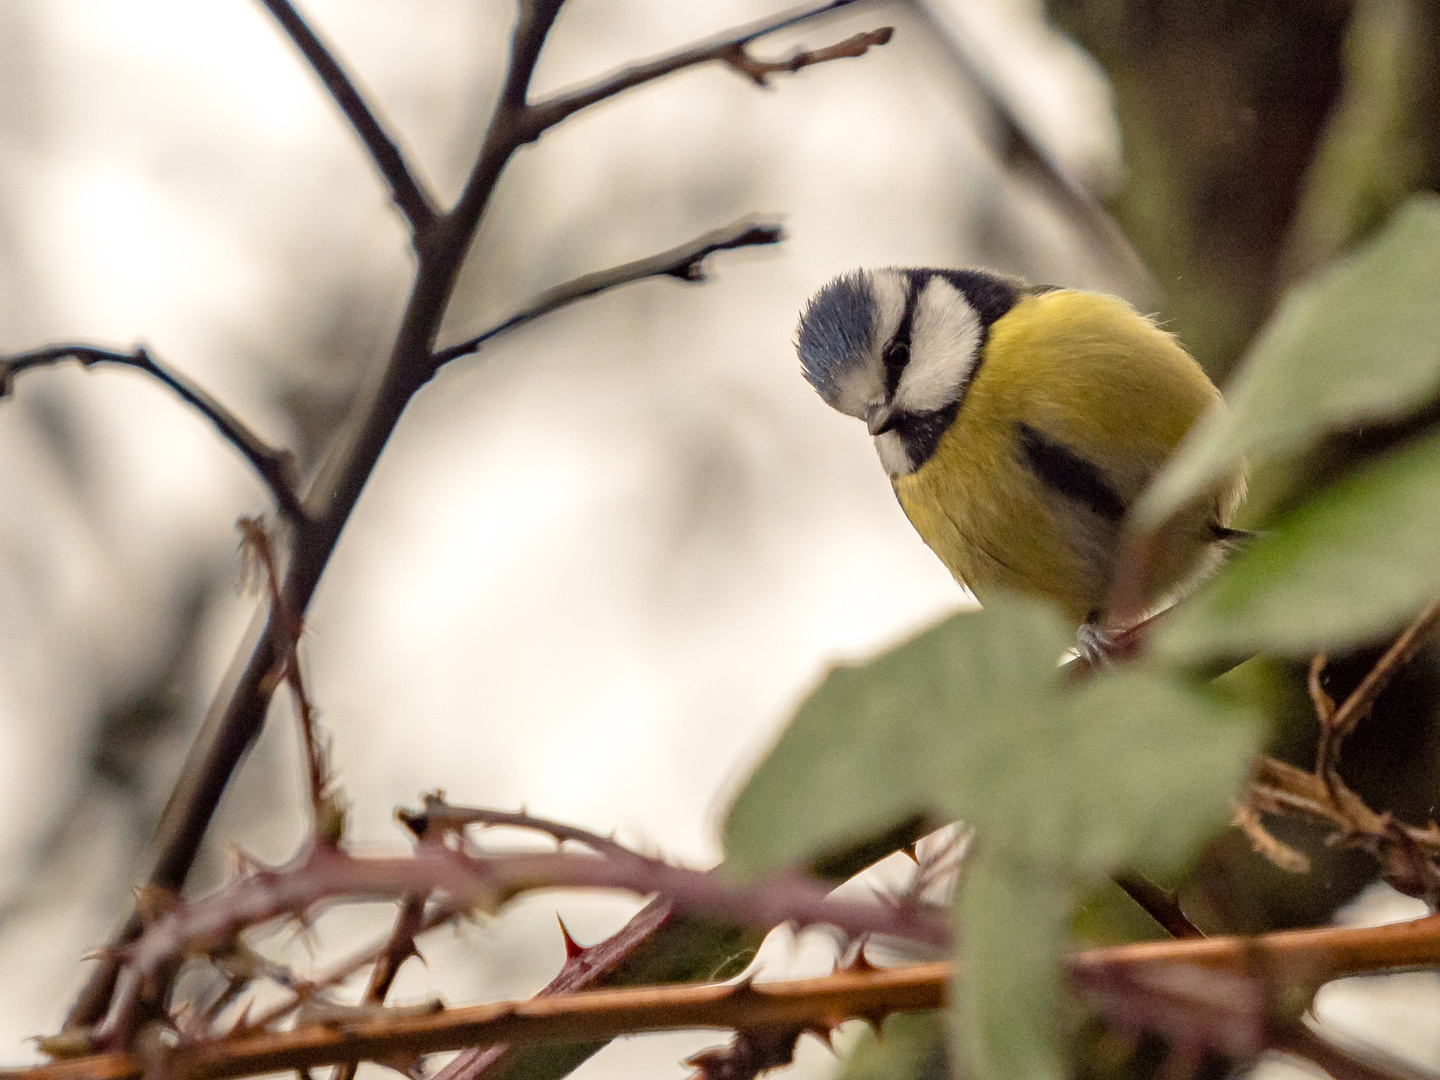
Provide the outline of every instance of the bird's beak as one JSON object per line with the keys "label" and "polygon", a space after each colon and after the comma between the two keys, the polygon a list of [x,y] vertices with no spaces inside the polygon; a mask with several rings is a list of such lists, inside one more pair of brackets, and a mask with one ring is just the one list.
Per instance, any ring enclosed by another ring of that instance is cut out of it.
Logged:
{"label": "bird's beak", "polygon": [[878,436],[893,429],[893,419],[890,406],[882,403],[871,406],[868,410],[866,416],[867,428],[871,436]]}

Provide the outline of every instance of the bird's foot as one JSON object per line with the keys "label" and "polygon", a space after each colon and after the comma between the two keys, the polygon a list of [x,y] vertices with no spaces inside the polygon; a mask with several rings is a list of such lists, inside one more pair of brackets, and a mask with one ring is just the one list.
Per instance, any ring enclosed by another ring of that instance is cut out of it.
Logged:
{"label": "bird's foot", "polygon": [[1087,622],[1080,625],[1077,631],[1076,642],[1076,650],[1079,660],[1094,669],[1102,670],[1113,666],[1115,659],[1124,653],[1126,635],[1122,632],[1111,631],[1096,623]]}

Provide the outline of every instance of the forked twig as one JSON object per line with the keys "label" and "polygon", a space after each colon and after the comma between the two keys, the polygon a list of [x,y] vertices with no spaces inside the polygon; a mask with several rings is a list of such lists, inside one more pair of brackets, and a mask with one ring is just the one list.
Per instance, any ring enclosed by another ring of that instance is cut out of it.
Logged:
{"label": "forked twig", "polygon": [[1328,657],[1317,653],[1308,667],[1307,688],[1316,712],[1320,733],[1314,770],[1309,772],[1265,756],[1258,759],[1246,806],[1237,813],[1236,823],[1245,828],[1256,850],[1284,869],[1299,871],[1307,866],[1304,856],[1269,836],[1255,812],[1302,817],[1332,827],[1331,843],[1368,850],[1380,862],[1385,879],[1396,889],[1435,902],[1440,900],[1440,827],[1432,823],[1422,828],[1397,821],[1391,814],[1374,812],[1342,779],[1338,770],[1341,747],[1397,671],[1411,658],[1440,620],[1440,600],[1424,609],[1371,668],[1357,688],[1337,707],[1322,683]]}
{"label": "forked twig", "polygon": [[[1324,729],[1330,734],[1330,753],[1325,761],[1331,769],[1335,766],[1340,744],[1368,714],[1377,698],[1400,668],[1412,658],[1440,620],[1440,598],[1428,606],[1392,644],[1366,675],[1360,684],[1333,713]],[[1323,668],[1323,653],[1320,661]]]}
{"label": "forked twig", "polygon": [[[624,89],[715,57],[697,55],[696,47],[627,70],[591,86],[530,106],[527,92],[539,55],[564,0],[521,0],[501,93],[457,201],[449,211],[427,218],[429,200],[380,125],[339,65],[313,34],[302,34],[303,22],[289,5],[265,0],[346,111],[416,230],[417,267],[408,300],[380,379],[361,396],[353,418],[313,486],[306,526],[294,539],[282,592],[293,610],[303,616],[347,522],[407,404],[435,372],[435,341],[460,272],[497,182],[514,152],[553,124]],[[162,814],[151,849],[149,885],[177,890],[185,879],[230,776],[261,729],[269,699],[266,681],[284,644],[273,627],[265,631],[219,693]],[[119,970],[117,948],[135,939],[144,927],[134,913],[105,952],[67,1018],[67,1030],[86,1029],[107,1013]],[[859,1],[836,1],[735,32],[743,42]],[[294,516],[301,504],[277,488],[283,509]],[[710,49],[736,41],[734,34],[709,42]]]}
{"label": "forked twig", "polygon": [[529,106],[532,139],[579,111],[635,87],[691,67],[714,62],[722,63],[762,86],[771,72],[793,71],[828,60],[863,55],[870,47],[888,42],[892,28],[885,28],[855,36],[834,46],[808,53],[801,50],[787,60],[769,64],[749,57],[745,48],[761,37],[859,3],[864,0],[832,0],[828,3],[757,22],[650,60],[635,63],[587,85],[559,93]]}

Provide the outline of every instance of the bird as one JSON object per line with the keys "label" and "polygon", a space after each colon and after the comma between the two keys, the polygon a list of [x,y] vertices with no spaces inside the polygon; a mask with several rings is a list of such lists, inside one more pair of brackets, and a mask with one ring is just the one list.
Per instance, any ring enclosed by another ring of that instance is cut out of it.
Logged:
{"label": "bird", "polygon": [[[1176,338],[1121,298],[1097,292],[1032,284],[991,270],[886,267],[845,272],[820,288],[800,313],[796,345],[804,377],[827,403],[843,414],[863,420],[905,515],[952,575],[982,603],[1000,592],[1040,597],[1054,605],[1076,630],[1085,653],[1123,628],[1111,624],[1110,596],[1126,514],[1200,416],[1223,406],[1220,392]],[[1165,606],[1212,569],[1243,533],[1230,525],[1246,491],[1242,468],[1179,512],[1155,539],[1148,568],[1150,612]]]}

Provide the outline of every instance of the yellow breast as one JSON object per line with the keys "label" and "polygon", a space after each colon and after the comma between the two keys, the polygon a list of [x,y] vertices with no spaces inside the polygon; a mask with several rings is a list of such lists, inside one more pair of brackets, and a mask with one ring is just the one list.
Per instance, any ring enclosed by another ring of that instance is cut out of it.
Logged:
{"label": "yellow breast", "polygon": [[[981,599],[997,588],[1035,594],[1054,600],[1076,624],[1103,614],[1112,574],[1121,514],[1142,490],[1198,417],[1219,402],[1219,393],[1196,362],[1171,337],[1119,299],[1094,293],[1060,290],[1024,298],[991,327],[980,365],[958,414],[933,455],[919,470],[896,481],[897,496],[918,532],[952,572]],[[1161,554],[1157,586],[1164,589],[1182,580],[1214,545],[1213,525],[1228,525],[1241,490],[1235,486],[1195,507]],[[1119,502],[1113,502],[1092,485],[1097,476]],[[1092,477],[1066,457],[1067,453],[1096,471]]]}

